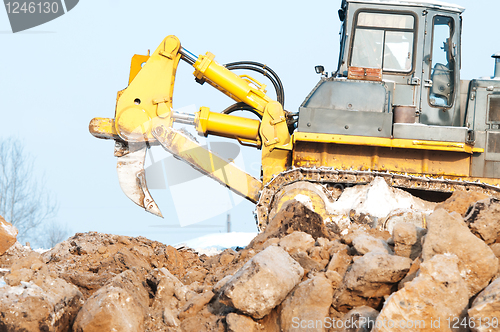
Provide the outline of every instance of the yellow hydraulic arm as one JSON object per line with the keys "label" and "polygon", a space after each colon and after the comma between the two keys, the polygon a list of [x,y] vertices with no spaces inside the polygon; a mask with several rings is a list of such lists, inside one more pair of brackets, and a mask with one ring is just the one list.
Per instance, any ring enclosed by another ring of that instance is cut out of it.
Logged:
{"label": "yellow hydraulic arm", "polygon": [[[159,209],[149,193],[144,174],[144,160],[148,146],[159,145],[203,173],[213,178],[237,193],[253,202],[257,202],[262,185],[289,166],[292,143],[286,122],[286,115],[280,103],[266,95],[265,86],[248,76],[239,76],[216,62],[212,53],[196,57],[188,51],[182,48],[177,37],[168,35],[151,56],[133,56],[128,87],[118,93],[114,119],[104,118],[93,118],[88,128],[96,138],[115,139],[115,154],[118,158],[117,168],[121,187],[128,197],[151,213],[162,216]],[[176,71],[180,58],[195,68],[194,74],[198,82],[205,82],[219,90],[237,102],[244,103],[252,108],[262,117],[262,121],[213,112],[203,106],[194,116],[173,111],[172,100]],[[192,123],[201,135],[214,135],[237,139],[242,145],[251,145],[262,149],[263,173],[262,180],[256,179],[243,171],[230,162],[223,159],[204,148],[182,132],[173,128],[173,122]]]}

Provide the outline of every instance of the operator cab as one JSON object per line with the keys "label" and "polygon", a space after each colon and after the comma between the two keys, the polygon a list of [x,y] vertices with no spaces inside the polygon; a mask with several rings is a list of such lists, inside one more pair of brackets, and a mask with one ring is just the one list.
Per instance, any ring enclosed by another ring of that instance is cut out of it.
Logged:
{"label": "operator cab", "polygon": [[298,131],[335,134],[462,142],[467,140],[468,130],[465,126],[465,107],[460,106],[460,43],[462,7],[432,0],[420,1],[413,0],[395,1],[343,0],[338,14],[342,22],[338,71],[331,77],[322,79],[305,100],[300,108]]}

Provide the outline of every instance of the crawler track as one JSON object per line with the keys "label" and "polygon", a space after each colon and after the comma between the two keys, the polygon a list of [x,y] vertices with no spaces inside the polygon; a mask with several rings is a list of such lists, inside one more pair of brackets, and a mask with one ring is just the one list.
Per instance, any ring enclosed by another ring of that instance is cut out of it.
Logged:
{"label": "crawler track", "polygon": [[425,190],[423,191],[453,192],[458,190],[470,192],[480,192],[495,197],[500,198],[500,187],[484,183],[467,181],[460,179],[449,179],[441,177],[424,176],[381,172],[346,170],[338,170],[330,168],[294,168],[278,175],[266,185],[262,191],[258,202],[256,208],[257,221],[259,229],[263,231],[268,223],[268,215],[273,205],[276,194],[283,188],[288,185],[298,181],[307,181],[324,185],[325,186],[365,184],[369,183],[377,177],[382,177],[389,185],[399,188]]}

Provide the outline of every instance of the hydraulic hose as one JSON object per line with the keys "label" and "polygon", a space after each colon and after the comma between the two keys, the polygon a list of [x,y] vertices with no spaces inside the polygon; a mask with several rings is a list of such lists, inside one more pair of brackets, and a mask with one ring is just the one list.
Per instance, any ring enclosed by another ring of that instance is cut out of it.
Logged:
{"label": "hydraulic hose", "polygon": [[278,75],[269,67],[263,64],[257,62],[251,61],[237,61],[239,62],[234,62],[223,65],[229,70],[238,69],[246,69],[256,71],[269,78],[273,84],[276,90],[277,95],[277,99],[282,105],[284,107],[285,98],[284,97],[284,89],[281,81]]}
{"label": "hydraulic hose", "polygon": [[228,107],[221,112],[221,113],[225,114],[229,114],[235,111],[239,111],[243,110],[244,111],[248,111],[254,114],[260,119],[262,120],[262,116],[253,108],[242,102],[238,102]]}
{"label": "hydraulic hose", "polygon": [[259,73],[266,77],[270,80],[274,87],[277,94],[277,101],[283,106],[284,103],[283,98],[283,93],[277,81],[266,71],[260,68],[251,66],[237,65],[238,66],[225,67],[231,70],[241,69],[244,70],[251,70]]}

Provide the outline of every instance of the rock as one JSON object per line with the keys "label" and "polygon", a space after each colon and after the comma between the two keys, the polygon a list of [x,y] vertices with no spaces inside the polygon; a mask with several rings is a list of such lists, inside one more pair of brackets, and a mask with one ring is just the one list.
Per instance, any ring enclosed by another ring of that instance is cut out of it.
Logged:
{"label": "rock", "polygon": [[378,311],[370,307],[366,306],[363,306],[352,309],[343,317],[343,328],[339,331],[344,332],[367,332],[371,331],[375,324],[376,319],[379,313]]}
{"label": "rock", "polygon": [[329,239],[321,237],[317,238],[316,241],[315,245],[316,245],[320,247],[323,247],[327,249],[330,249],[333,244],[333,241],[330,241]]}
{"label": "rock", "polygon": [[384,240],[378,239],[366,234],[361,234],[354,238],[352,243],[359,255],[363,255],[367,253],[372,251],[376,251],[388,254],[393,254],[392,250]]}
{"label": "rock", "polygon": [[214,296],[214,294],[211,290],[201,294],[194,295],[184,306],[181,310],[178,317],[182,320],[188,317],[194,316],[196,314],[207,304],[209,303]]}
{"label": "rock", "polygon": [[6,285],[0,282],[0,331],[62,331],[68,331],[72,323],[83,303],[83,296],[76,286],[70,284],[50,273],[45,265],[41,260],[40,254],[32,251],[28,256],[16,262],[11,268],[11,272],[5,276]]}
{"label": "rock", "polygon": [[323,322],[322,328],[307,329],[300,328],[301,331],[326,331],[324,324],[329,316],[329,308],[332,302],[333,290],[331,281],[322,274],[319,274],[312,279],[309,279],[299,284],[287,297],[283,302],[281,306],[281,329],[285,332],[297,331],[297,323],[300,327],[307,326],[312,322],[314,324],[319,321]]}
{"label": "rock", "polygon": [[287,205],[283,207],[269,223],[266,227],[265,230],[254,238],[247,247],[249,249],[251,248],[257,251],[263,250],[263,245],[268,239],[275,238],[281,238],[296,231],[304,232],[311,235],[315,239],[322,237],[325,238],[331,238],[330,233],[325,225],[321,216],[308,208],[303,204],[292,199]]}
{"label": "rock", "polygon": [[476,332],[497,331],[499,326],[500,312],[500,279],[496,279],[477,296],[468,312],[470,319],[470,321],[476,323],[472,330],[472,331]]}
{"label": "rock", "polygon": [[260,325],[252,319],[246,316],[233,313],[229,313],[226,317],[227,328],[227,332],[257,332],[262,329]]}
{"label": "rock", "polygon": [[172,311],[172,310],[167,307],[163,309],[162,315],[162,319],[164,324],[169,327],[179,327],[180,325],[180,321],[177,316]]}
{"label": "rock", "polygon": [[303,252],[298,252],[296,253],[295,253],[291,256],[294,260],[298,262],[304,270],[304,274],[306,274],[310,272],[311,271],[319,271],[321,270],[325,267],[319,263],[308,256],[307,253]]}
{"label": "rock", "polygon": [[336,272],[343,278],[348,268],[352,261],[352,257],[348,254],[348,248],[346,247],[341,250],[333,254],[331,259],[327,267],[327,271],[334,271]]}
{"label": "rock", "polygon": [[281,332],[280,321],[280,314],[279,309],[280,305],[274,309],[267,315],[263,318],[258,321],[260,326],[261,330],[267,332]]}
{"label": "rock", "polygon": [[493,252],[497,258],[500,257],[500,243],[495,243],[489,246],[490,248]]}
{"label": "rock", "polygon": [[184,259],[176,249],[171,246],[167,246],[165,252],[165,254],[167,258],[166,266],[174,273],[182,269],[184,265]]}
{"label": "rock", "polygon": [[320,264],[326,266],[328,263],[330,259],[329,251],[325,248],[319,246],[315,246],[310,248],[309,247],[308,253],[311,258]]}
{"label": "rock", "polygon": [[413,260],[419,256],[420,256],[422,249],[422,238],[427,232],[427,230],[417,227],[413,224],[404,222],[405,223],[398,223],[394,225],[393,232],[394,251],[396,255],[409,258]]}
{"label": "rock", "polygon": [[334,256],[332,255],[340,251],[345,249],[349,249],[349,246],[343,243],[342,243],[338,240],[334,240],[329,243],[329,253],[330,257]]}
{"label": "rock", "polygon": [[278,245],[286,251],[291,255],[298,252],[307,252],[309,248],[314,247],[315,241],[311,235],[303,232],[296,231],[284,237],[280,241]]}
{"label": "rock", "polygon": [[168,332],[175,331],[184,332],[199,331],[222,332],[226,332],[225,324],[223,322],[224,318],[212,314],[206,306],[197,315],[187,318],[181,321],[181,325],[179,329],[171,330],[173,329],[167,329]]}
{"label": "rock", "polygon": [[329,279],[332,284],[332,288],[335,290],[337,289],[342,282],[343,279],[342,278],[337,272],[333,271],[326,271],[325,274],[325,276]]}
{"label": "rock", "polygon": [[226,275],[226,276],[216,283],[213,288],[213,292],[215,293],[219,293],[219,292],[223,287],[233,276],[234,275]]}
{"label": "rock", "polygon": [[18,230],[11,224],[6,221],[5,220],[1,215],[0,217],[0,255],[2,255],[11,247],[16,243],[16,239],[18,232]]}
{"label": "rock", "polygon": [[[191,300],[198,300],[196,293],[190,298],[191,291],[171,273],[165,268],[153,270],[148,278],[148,284],[151,284],[153,289],[155,289],[153,303],[151,304],[150,313],[145,327],[150,329],[158,325],[161,321],[169,327],[177,327],[181,325],[178,316],[185,318],[194,316],[207,302],[203,302],[201,306],[192,303],[191,301],[189,305],[185,304]],[[201,298],[203,301],[205,298]]]}
{"label": "rock", "polygon": [[22,259],[28,255],[32,252],[31,248],[24,246],[18,242],[14,242],[16,243],[10,247],[4,254],[0,255],[0,268],[6,269],[5,268],[9,269],[13,263]]}
{"label": "rock", "polygon": [[352,224],[342,237],[342,242],[348,245],[352,245],[355,238],[361,235],[365,235],[370,236],[374,238],[379,239],[386,241],[391,238],[391,234],[387,231],[383,231],[376,229],[368,228],[356,224]]}
{"label": "rock", "polygon": [[459,319],[460,321],[465,317],[468,304],[468,290],[458,268],[459,260],[456,255],[452,254],[441,255],[439,254],[422,263],[419,276],[412,281],[405,284],[404,288],[391,295],[387,300],[376,321],[375,327],[371,332],[422,331],[451,331],[448,320]]}
{"label": "rock", "polygon": [[156,290],[154,293],[154,301],[151,308],[158,309],[167,307],[171,309],[177,308],[179,304],[179,301],[186,302],[186,294],[188,291],[187,287],[181,282],[165,268],[155,269],[148,278],[148,284],[151,284]]}
{"label": "rock", "polygon": [[428,230],[423,246],[422,257],[424,262],[429,260],[435,255],[448,253],[455,254],[459,260],[459,269],[467,285],[470,297],[476,294],[488,285],[489,282],[498,271],[498,260],[490,248],[481,240],[472,234],[458,213],[449,214],[443,209],[438,209],[430,216]]}
{"label": "rock", "polygon": [[492,198],[479,201],[474,204],[471,210],[465,218],[465,222],[469,227],[472,233],[479,237],[487,244],[491,244],[500,242],[500,202],[496,199]]}
{"label": "rock", "polygon": [[187,287],[184,285],[173,275],[165,268],[152,270],[146,281],[150,291],[150,298],[154,298],[153,299],[145,325],[147,330],[154,331],[164,325],[171,328],[179,328],[181,323],[178,317],[181,305],[187,302],[186,295],[188,291]]}
{"label": "rock", "polygon": [[198,282],[202,283],[205,279],[206,276],[208,272],[206,269],[200,268],[196,268],[192,269],[189,269],[185,274],[182,280],[185,285],[190,285],[191,283]]}
{"label": "rock", "polygon": [[241,268],[226,284],[221,291],[220,300],[223,304],[233,307],[257,319],[264,317],[285,298],[290,291],[299,283],[303,276],[304,272],[303,268],[295,261],[280,247],[271,246],[256,255]]}
{"label": "rock", "polygon": [[261,250],[263,250],[269,246],[273,245],[278,247],[280,239],[276,238],[270,238],[263,243],[261,247]]}
{"label": "rock", "polygon": [[73,332],[100,331],[121,331],[125,332],[140,331],[144,331],[145,316],[148,305],[149,299],[147,292],[143,287],[137,276],[132,271],[127,270],[115,277],[103,287],[98,290],[87,300],[77,316],[73,328]]}
{"label": "rock", "polygon": [[455,212],[459,213],[463,218],[471,205],[478,201],[485,199],[489,197],[485,194],[477,192],[454,191],[450,198],[436,206],[434,210],[442,209],[446,210],[448,213]]}
{"label": "rock", "polygon": [[[5,276],[5,281],[8,285],[13,286],[17,286],[21,285],[21,282],[28,282],[34,279],[42,279],[49,273],[47,268],[43,262],[40,254],[31,250],[26,257],[13,263],[10,270],[10,273]],[[35,273],[42,269],[41,273]],[[37,274],[37,278],[35,278],[35,274]]]}
{"label": "rock", "polygon": [[419,271],[422,260],[419,258],[418,258],[413,261],[411,266],[410,269],[407,274],[400,282],[398,286],[398,290],[399,289],[403,288],[405,283],[412,281],[417,275]]}
{"label": "rock", "polygon": [[398,209],[391,212],[388,216],[381,220],[378,227],[385,229],[392,234],[394,230],[394,226],[399,223],[408,223],[413,225],[419,228],[425,229],[428,217],[433,210],[417,211],[410,209]]}
{"label": "rock", "polygon": [[122,289],[127,291],[142,307],[147,308],[149,305],[149,296],[147,290],[143,287],[143,282],[135,273],[130,270],[126,270],[113,278],[106,284],[109,286],[118,287]]}
{"label": "rock", "polygon": [[232,262],[235,258],[236,254],[233,249],[226,249],[228,250],[224,250],[224,252],[220,255],[219,260],[220,264],[223,265],[227,265]]}
{"label": "rock", "polygon": [[346,274],[341,285],[334,294],[333,301],[334,308],[341,312],[346,312],[355,307],[366,305],[377,309],[382,302],[384,296],[391,294],[397,288],[397,284],[406,274],[409,270],[412,262],[409,258],[391,255],[379,252],[370,252],[354,261],[350,269]]}
{"label": "rock", "polygon": [[129,293],[121,288],[110,286],[104,286],[96,292],[87,301],[79,313],[73,327],[73,332],[102,331],[106,330],[111,331],[144,331],[144,311],[137,302],[130,301],[131,297]]}

